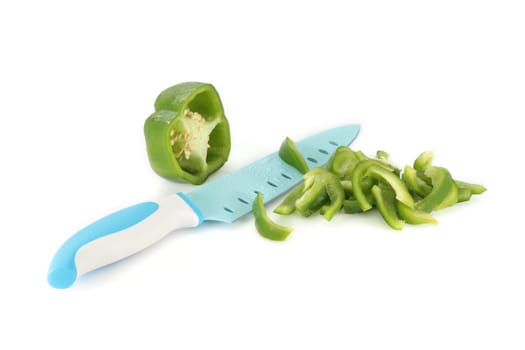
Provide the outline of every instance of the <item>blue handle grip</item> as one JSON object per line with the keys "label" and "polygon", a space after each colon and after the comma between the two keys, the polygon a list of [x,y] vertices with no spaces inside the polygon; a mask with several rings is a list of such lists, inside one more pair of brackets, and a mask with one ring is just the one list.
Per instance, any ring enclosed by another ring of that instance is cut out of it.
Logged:
{"label": "blue handle grip", "polygon": [[120,210],[98,220],[89,225],[78,232],[66,241],[59,249],[53,258],[48,273],[48,282],[52,287],[59,288],[68,288],[73,284],[77,277],[77,270],[75,264],[75,256],[78,250],[83,246],[97,239],[120,231],[130,227],[142,221],[154,213],[160,206],[154,202],[144,202],[127,208]]}

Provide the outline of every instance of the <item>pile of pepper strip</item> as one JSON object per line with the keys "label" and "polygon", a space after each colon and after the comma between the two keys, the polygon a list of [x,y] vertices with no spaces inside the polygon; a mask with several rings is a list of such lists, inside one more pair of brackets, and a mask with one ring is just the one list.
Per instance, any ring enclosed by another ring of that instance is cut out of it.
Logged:
{"label": "pile of pepper strip", "polygon": [[[274,210],[276,214],[287,215],[297,212],[305,218],[319,212],[327,220],[331,220],[337,212],[352,214],[368,211],[376,207],[386,223],[393,229],[401,230],[405,222],[409,224],[437,224],[437,220],[430,213],[470,199],[472,195],[480,194],[487,190],[484,186],[455,180],[447,169],[432,165],[433,152],[425,152],[419,155],[412,166],[405,166],[403,172],[388,161],[389,154],[379,150],[375,158],[370,158],[360,151],[356,151],[341,145],[332,155],[326,165],[308,170],[303,177],[304,181],[294,188]],[[280,152],[282,158],[290,164],[287,157],[282,156],[290,153],[289,149],[285,152]],[[294,144],[289,141],[282,144],[282,148]],[[271,233],[265,232],[264,237],[272,239]],[[294,152],[293,159],[302,156]]]}

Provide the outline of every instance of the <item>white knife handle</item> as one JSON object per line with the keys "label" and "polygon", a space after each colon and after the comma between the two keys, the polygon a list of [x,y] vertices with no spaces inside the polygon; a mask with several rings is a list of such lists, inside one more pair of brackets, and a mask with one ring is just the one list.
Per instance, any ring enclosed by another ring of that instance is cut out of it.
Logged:
{"label": "white knife handle", "polygon": [[199,211],[183,194],[179,193],[156,200],[140,203],[113,213],[96,221],[82,229],[66,241],[59,249],[52,260],[48,274],[48,283],[54,288],[69,288],[80,275],[127,257],[151,245],[164,237],[175,229],[194,227],[200,224],[204,220]]}

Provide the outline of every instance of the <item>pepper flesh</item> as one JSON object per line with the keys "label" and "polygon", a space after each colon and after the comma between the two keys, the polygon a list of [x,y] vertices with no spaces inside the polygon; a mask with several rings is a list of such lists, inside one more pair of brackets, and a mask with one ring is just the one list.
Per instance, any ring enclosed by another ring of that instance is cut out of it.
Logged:
{"label": "pepper flesh", "polygon": [[275,208],[273,212],[282,215],[287,215],[292,214],[295,210],[295,204],[297,200],[302,194],[304,190],[304,183],[300,183],[300,184],[290,191],[290,192],[280,204]]}
{"label": "pepper flesh", "polygon": [[308,166],[305,160],[297,148],[296,144],[293,140],[288,137],[282,142],[279,152],[280,158],[288,164],[292,166],[304,175],[308,170]]}
{"label": "pepper flesh", "polygon": [[451,175],[447,169],[440,167],[431,166],[423,173],[429,177],[432,183],[432,191],[424,198],[419,202],[417,204],[416,208],[425,212],[429,213],[434,210],[443,207],[454,201],[454,188],[456,195],[456,202],[457,200],[457,188],[455,185]]}
{"label": "pepper flesh", "polygon": [[404,221],[398,217],[396,208],[396,204],[395,193],[389,188],[382,188],[377,185],[374,185],[371,190],[372,194],[374,198],[378,209],[385,222],[392,228],[397,230],[401,230],[404,225]]}
{"label": "pepper flesh", "polygon": [[256,228],[260,235],[271,240],[282,241],[286,239],[293,230],[292,228],[280,225],[272,221],[268,216],[264,206],[263,195],[260,193],[258,193],[253,203],[252,208],[255,219],[255,224]]}
{"label": "pepper flesh", "polygon": [[318,210],[322,208],[322,213],[326,220],[331,220],[337,211],[342,207],[345,197],[344,189],[337,176],[323,168],[314,168],[304,175],[304,187],[303,192],[299,198],[295,201],[295,206],[299,213],[304,216],[309,216]]}
{"label": "pepper flesh", "polygon": [[418,177],[416,169],[409,166],[405,166],[403,173],[402,178],[406,185],[409,190],[419,196],[424,197],[428,195],[432,190],[432,186],[428,185],[425,181]]}
{"label": "pepper flesh", "polygon": [[379,160],[369,159],[364,159],[357,164],[354,169],[352,173],[352,177],[353,193],[356,199],[359,203],[363,212],[369,210],[373,207],[367,199],[362,186],[362,182],[366,172],[371,166],[375,165],[380,166],[392,171],[395,169],[386,163]]}
{"label": "pepper flesh", "polygon": [[408,223],[413,225],[422,224],[432,224],[436,225],[438,223],[436,219],[430,215],[430,214],[420,210],[413,209],[398,201],[397,200],[396,205],[399,216]]}
{"label": "pepper flesh", "polygon": [[157,174],[168,179],[189,182],[193,184],[201,184],[227,161],[231,149],[229,127],[220,98],[214,87],[210,84],[195,82],[186,82],[171,87],[163,91],[157,98],[155,102],[155,112],[146,119],[144,126],[144,131],[149,161],[152,168]]}

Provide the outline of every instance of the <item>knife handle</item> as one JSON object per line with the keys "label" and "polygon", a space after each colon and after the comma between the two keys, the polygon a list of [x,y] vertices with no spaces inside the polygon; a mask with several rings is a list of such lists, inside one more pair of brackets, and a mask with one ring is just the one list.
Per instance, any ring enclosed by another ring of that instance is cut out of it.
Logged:
{"label": "knife handle", "polygon": [[151,245],[164,237],[173,230],[198,226],[203,220],[202,214],[181,192],[152,201],[143,202],[115,212],[98,220],[83,228],[67,240],[58,250],[52,260],[48,273],[48,283],[54,288],[69,288],[79,276],[93,270],[117,261],[133,254]]}

